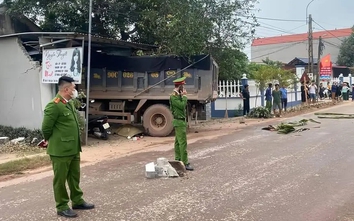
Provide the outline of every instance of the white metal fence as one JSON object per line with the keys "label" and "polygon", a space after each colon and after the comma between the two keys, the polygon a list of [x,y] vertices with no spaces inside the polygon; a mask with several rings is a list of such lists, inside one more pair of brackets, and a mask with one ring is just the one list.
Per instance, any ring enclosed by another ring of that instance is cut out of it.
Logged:
{"label": "white metal fence", "polygon": [[[232,80],[230,81],[219,81],[218,88],[218,95],[220,98],[225,97],[240,97],[240,94],[242,90],[243,85],[242,85],[241,81],[237,80]],[[259,96],[262,94],[261,93],[257,84],[254,80],[248,80],[247,85],[248,83],[249,87],[250,96]],[[286,89],[289,93],[291,92],[295,92],[294,85],[292,85]],[[299,92],[301,84],[299,82],[297,86]]]}

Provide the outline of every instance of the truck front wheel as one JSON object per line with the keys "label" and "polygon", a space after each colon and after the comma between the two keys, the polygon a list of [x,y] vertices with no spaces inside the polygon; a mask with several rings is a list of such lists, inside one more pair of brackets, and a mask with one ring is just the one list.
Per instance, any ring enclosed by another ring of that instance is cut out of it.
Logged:
{"label": "truck front wheel", "polygon": [[171,133],[173,129],[173,117],[171,112],[168,106],[161,104],[155,104],[146,109],[146,110],[143,116],[143,125],[148,134],[154,137],[165,137],[171,134]]}

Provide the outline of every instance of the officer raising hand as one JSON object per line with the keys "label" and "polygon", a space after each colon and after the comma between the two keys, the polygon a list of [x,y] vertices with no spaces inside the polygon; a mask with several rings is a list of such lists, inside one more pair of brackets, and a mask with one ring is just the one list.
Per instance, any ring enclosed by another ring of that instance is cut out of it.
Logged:
{"label": "officer raising hand", "polygon": [[183,86],[185,83],[186,76],[173,81],[175,85],[175,89],[174,90],[170,97],[170,109],[174,118],[173,123],[175,130],[175,142],[174,146],[175,154],[175,160],[181,161],[184,163],[186,170],[195,170],[190,164],[188,160],[187,145],[187,129],[186,118],[187,96],[187,92]]}

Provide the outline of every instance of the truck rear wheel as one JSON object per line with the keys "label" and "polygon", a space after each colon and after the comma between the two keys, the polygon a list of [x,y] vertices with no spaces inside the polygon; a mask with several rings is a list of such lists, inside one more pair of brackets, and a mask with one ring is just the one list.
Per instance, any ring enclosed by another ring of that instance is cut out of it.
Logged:
{"label": "truck rear wheel", "polygon": [[145,111],[145,112],[143,116],[143,125],[148,134],[154,137],[165,137],[171,134],[171,133],[173,129],[173,123],[172,125],[173,118],[172,114],[168,106],[161,104],[156,104],[151,106]]}

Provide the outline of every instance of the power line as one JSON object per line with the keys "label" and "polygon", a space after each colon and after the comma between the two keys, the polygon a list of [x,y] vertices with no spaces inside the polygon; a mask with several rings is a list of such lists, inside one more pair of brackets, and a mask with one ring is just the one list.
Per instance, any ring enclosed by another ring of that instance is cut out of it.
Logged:
{"label": "power line", "polygon": [[341,46],[335,44],[322,39],[322,41],[334,47],[340,48]]}
{"label": "power line", "polygon": [[250,16],[240,15],[234,14],[239,17],[251,18],[255,18],[261,20],[279,21],[280,22],[306,22],[306,20],[302,20],[290,19],[274,18],[264,17]]}
{"label": "power line", "polygon": [[[279,27],[275,26],[262,22],[259,23],[264,25],[259,26],[259,28],[262,28],[272,30],[283,33],[292,35],[301,34],[303,33],[298,33],[292,32],[292,31],[300,28],[306,26],[306,24],[301,25],[289,30],[285,30]],[[279,36],[261,36],[259,37],[267,38],[278,37],[282,37],[283,35]],[[256,33],[258,33],[260,32],[256,30]],[[274,43],[278,42],[277,41],[276,39]],[[266,25],[268,26],[263,26]],[[266,27],[269,26],[271,27]],[[262,31],[261,29],[260,31]]]}
{"label": "power line", "polygon": [[268,20],[275,21],[290,22],[306,22],[306,20],[299,20],[289,19],[273,18],[258,17],[254,17],[261,20]]}
{"label": "power line", "polygon": [[[258,27],[268,28],[267,29],[273,30],[284,33],[289,34],[295,34],[291,32],[278,27],[274,26],[273,25],[262,22],[259,22],[259,23],[267,26],[263,26],[262,25]],[[266,27],[268,26],[269,26],[270,27]]]}
{"label": "power line", "polygon": [[339,37],[335,35],[329,31],[319,24],[314,20],[313,21],[313,22],[323,29],[325,31],[328,33],[342,42],[344,42],[342,39],[338,38]]}

